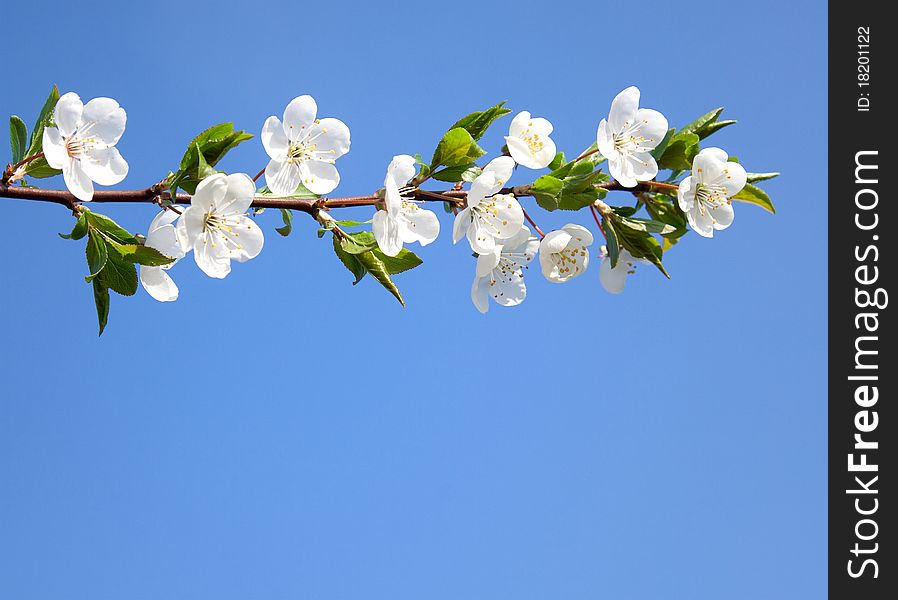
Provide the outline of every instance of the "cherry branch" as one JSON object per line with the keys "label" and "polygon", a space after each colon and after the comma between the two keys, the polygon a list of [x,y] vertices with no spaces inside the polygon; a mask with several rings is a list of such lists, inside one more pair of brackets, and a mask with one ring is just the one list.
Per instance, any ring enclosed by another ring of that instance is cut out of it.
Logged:
{"label": "cherry branch", "polygon": [[[378,194],[365,195],[331,198],[309,199],[264,195],[256,195],[251,206],[257,208],[291,209],[314,215],[320,210],[365,206],[377,206],[384,201]],[[158,203],[162,200],[171,200],[173,204],[190,204],[192,195],[180,192],[174,197],[159,184],[147,188],[136,190],[99,190],[94,192],[92,203]],[[5,184],[0,182],[0,197],[23,200],[54,203],[65,206],[74,211],[81,202],[68,191]],[[462,205],[466,201],[467,191],[454,189],[438,192],[416,189],[411,194],[415,200],[447,202]],[[624,191],[636,193],[657,189],[676,190],[678,185],[658,182],[643,182],[632,188],[624,188],[616,180],[596,185],[608,191]],[[512,194],[519,197],[532,196],[532,184],[502,188],[499,193]]]}

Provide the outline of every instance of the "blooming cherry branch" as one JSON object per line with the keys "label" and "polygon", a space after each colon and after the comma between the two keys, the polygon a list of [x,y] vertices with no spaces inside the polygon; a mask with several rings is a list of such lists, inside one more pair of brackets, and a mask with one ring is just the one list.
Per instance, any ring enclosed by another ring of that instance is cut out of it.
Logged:
{"label": "blooming cherry branch", "polygon": [[[631,86],[615,96],[607,117],[599,122],[594,144],[568,160],[551,139],[553,125],[546,119],[522,110],[511,120],[501,155],[480,166],[479,161],[487,153],[478,143],[493,122],[511,112],[503,103],[465,116],[445,131],[428,163],[419,155],[397,154],[389,165],[381,188],[362,196],[329,197],[341,182],[335,162],[351,149],[350,128],[337,118],[319,118],[316,100],[305,94],[289,102],[281,117],[269,116],[261,127],[261,142],[270,162],[254,179],[244,173],[223,173],[215,167],[230,150],[254,136],[225,122],[203,131],[189,143],[177,169],[147,188],[132,190],[96,190],[94,186],[118,185],[128,175],[128,165],[115,146],[126,129],[126,111],[110,98],[97,98],[85,103],[73,91],[61,96],[54,86],[30,133],[20,117],[10,117],[11,159],[0,180],[0,197],[63,204],[78,218],[67,239],[87,239],[88,282],[92,285],[101,334],[109,316],[109,289],[126,296],[136,293],[139,281],[151,297],[164,303],[178,299],[179,290],[167,271],[190,252],[201,271],[214,279],[228,276],[232,261],[245,262],[262,252],[265,236],[254,218],[265,209],[280,209],[284,224],[275,230],[282,235],[291,234],[293,210],[305,213],[317,220],[319,238],[330,233],[335,254],[358,282],[368,274],[404,304],[393,276],[422,264],[422,259],[403,246],[416,242],[425,247],[439,238],[440,218],[424,204],[438,202],[454,213],[453,244],[465,237],[477,260],[470,298],[479,312],[487,312],[490,298],[501,306],[518,306],[528,295],[523,274],[537,256],[545,279],[561,284],[587,272],[593,232],[576,222],[545,234],[521,203],[523,198],[548,211],[591,211],[603,238],[598,280],[609,293],[620,294],[638,262],[653,264],[667,277],[661,258],[691,229],[706,238],[734,224],[733,200],[752,203],[774,212],[769,196],[754,184],[779,174],[749,172],[720,148],[702,148],[702,140],[736,121],[719,119],[723,109],[712,110],[676,131],[659,111],[639,107],[641,91]],[[161,207],[144,237],[132,234],[107,217],[86,207],[87,202],[153,203]],[[333,210],[362,206],[375,207],[371,221],[339,220],[330,214]],[[42,189],[31,182],[61,174],[67,190]],[[631,192],[634,203],[611,207],[604,199],[612,191]],[[531,181],[509,186],[519,167],[545,172]],[[420,187],[429,180],[445,182],[448,189],[427,190]],[[265,187],[256,187],[263,174]]]}

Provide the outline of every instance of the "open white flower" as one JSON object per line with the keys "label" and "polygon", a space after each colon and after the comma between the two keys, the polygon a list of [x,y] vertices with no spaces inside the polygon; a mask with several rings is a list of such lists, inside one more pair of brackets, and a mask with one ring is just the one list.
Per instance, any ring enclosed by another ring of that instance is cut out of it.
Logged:
{"label": "open white flower", "polygon": [[241,262],[254,258],[261,252],[264,242],[263,232],[246,213],[252,202],[255,192],[255,185],[248,175],[240,173],[227,175],[219,173],[208,177],[199,184],[191,201],[191,206],[185,209],[178,223],[178,236],[185,250],[193,249],[196,263],[209,277],[224,278],[231,271],[231,259]]}
{"label": "open white flower", "polygon": [[589,259],[588,247],[593,243],[593,237],[590,231],[582,226],[574,224],[567,224],[562,229],[553,231],[546,235],[540,243],[539,250],[540,265],[544,276],[551,282],[562,283],[580,275],[586,271]]}
{"label": "open white flower", "polygon": [[171,263],[161,266],[152,266],[140,265],[139,270],[141,283],[150,296],[161,302],[169,302],[177,299],[179,292],[178,287],[166,272],[186,254],[176,228],[173,224],[180,214],[170,210],[164,210],[156,215],[149,227],[145,242],[146,245],[175,260]]}
{"label": "open white flower", "polygon": [[292,195],[301,183],[314,194],[322,195],[332,192],[340,182],[339,173],[334,165],[336,160],[350,150],[350,131],[342,121],[334,118],[317,119],[317,104],[311,96],[304,95],[296,98],[289,103],[283,114],[283,122],[275,116],[270,116],[264,123],[261,135],[263,145],[271,159],[265,170],[266,184],[275,195]]}
{"label": "open white flower", "polygon": [[510,125],[509,135],[505,137],[506,144],[512,157],[518,164],[531,169],[538,169],[545,168],[554,159],[556,152],[556,145],[549,137],[553,129],[552,123],[543,118],[531,118],[530,112],[522,111],[515,116]]}
{"label": "open white flower", "polygon": [[630,252],[624,248],[620,248],[618,260],[616,266],[612,268],[610,258],[606,246],[602,246],[600,251],[603,259],[599,270],[599,275],[602,285],[607,292],[614,294],[619,294],[623,292],[626,284],[627,277],[635,272],[637,263],[650,263],[644,259],[638,259],[632,256]]}
{"label": "open white flower", "polygon": [[608,161],[610,175],[625,187],[635,187],[639,181],[650,181],[659,173],[657,163],[650,153],[662,140],[668,131],[668,121],[659,111],[639,108],[640,91],[637,87],[631,86],[619,93],[612,102],[608,119],[600,122],[597,134],[597,145],[600,152]]}
{"label": "open white flower", "polygon": [[76,93],[70,92],[60,97],[54,109],[54,121],[57,127],[46,127],[43,132],[42,144],[45,157],[51,167],[62,170],[66,185],[70,192],[81,201],[91,201],[94,193],[94,182],[101,185],[115,185],[126,177],[129,167],[115,146],[124,132],[126,124],[126,114],[116,101],[110,98],[95,98],[84,104]]}
{"label": "open white flower", "polygon": [[532,236],[529,228],[523,226],[515,236],[495,246],[492,252],[477,256],[476,273],[471,292],[472,302],[481,313],[486,313],[489,308],[488,298],[491,296],[500,306],[515,306],[523,302],[526,296],[526,289],[523,272],[536,255],[539,248],[539,240]]}
{"label": "open white flower", "polygon": [[693,160],[692,174],[681,181],[678,190],[678,201],[680,208],[686,215],[691,228],[704,237],[713,237],[714,230],[723,230],[730,226],[734,219],[734,213],[730,198],[736,195],[745,186],[747,179],[746,172],[740,164],[728,161],[728,154],[719,148],[704,148]]}
{"label": "open white flower", "polygon": [[467,236],[472,249],[479,254],[487,254],[493,251],[497,241],[510,238],[518,233],[524,222],[523,210],[512,194],[497,194],[513,173],[515,162],[511,157],[503,156],[495,159],[488,164],[480,175],[473,181],[467,197],[467,207],[457,214],[453,227],[453,243],[457,243],[462,237]]}
{"label": "open white flower", "polygon": [[401,250],[404,243],[419,242],[423,247],[434,241],[438,236],[440,227],[438,217],[431,211],[422,209],[419,202],[402,195],[403,189],[415,174],[415,158],[408,155],[396,155],[389,165],[384,182],[385,190],[384,204],[386,210],[378,210],[373,217],[372,228],[376,240],[382,252],[389,256],[396,256]]}

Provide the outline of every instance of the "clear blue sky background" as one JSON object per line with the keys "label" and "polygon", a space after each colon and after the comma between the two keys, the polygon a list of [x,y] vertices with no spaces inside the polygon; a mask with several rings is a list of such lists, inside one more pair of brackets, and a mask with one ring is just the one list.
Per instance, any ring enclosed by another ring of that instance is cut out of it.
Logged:
{"label": "clear blue sky background", "polygon": [[[713,139],[754,171],[781,170],[784,176],[766,185],[780,209],[777,217],[740,203],[734,226],[710,241],[691,234],[665,259],[673,280],[643,267],[620,298],[603,293],[596,269],[561,287],[531,272],[528,298],[522,307],[478,314],[468,298],[474,263],[466,247],[450,245],[448,217],[438,242],[420,252],[426,265],[397,279],[410,305],[405,310],[369,279],[356,287],[308,218],[298,214],[293,237],[276,236],[277,213],[260,217],[268,239],[261,257],[236,267],[226,281],[209,280],[188,260],[171,271],[182,293],[176,304],[114,296],[109,330],[98,340],[82,244],[59,239],[73,219],[59,206],[2,200],[4,279],[0,296],[0,597],[20,600],[281,599],[465,599],[818,598],[825,593],[826,100],[824,5],[802,2],[516,3],[263,3],[18,3],[4,14],[1,114],[19,113],[30,124],[53,81],[87,99],[109,94],[127,108],[129,123],[120,147],[132,170],[122,187],[143,187],[164,177],[197,131],[226,119],[257,134],[264,120],[300,93],[315,95],[322,116],[338,116],[352,127],[352,152],[339,161],[344,195],[376,190],[392,154],[430,152],[441,133],[458,117],[501,100],[553,120],[558,147],[573,153],[590,144],[614,94],[632,83],[641,86],[644,106],[659,109],[677,126],[720,104],[739,122]],[[257,138],[230,154],[221,168],[254,173],[268,160]],[[102,211],[143,232],[154,208],[103,205]],[[573,221],[592,226],[588,214],[539,214],[545,228]],[[496,152],[508,117],[485,141]]]}

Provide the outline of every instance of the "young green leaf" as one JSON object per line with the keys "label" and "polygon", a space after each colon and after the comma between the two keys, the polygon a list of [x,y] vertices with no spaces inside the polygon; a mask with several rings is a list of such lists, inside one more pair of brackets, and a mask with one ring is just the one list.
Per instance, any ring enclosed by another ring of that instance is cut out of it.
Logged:
{"label": "young green leaf", "polygon": [[531,186],[531,192],[540,207],[548,211],[553,211],[558,209],[558,200],[564,188],[564,182],[560,179],[550,174],[539,177]]}
{"label": "young green leaf", "polygon": [[401,273],[410,270],[420,265],[424,262],[413,252],[404,248],[395,256],[391,257],[386,255],[378,249],[371,250],[380,260],[384,264],[387,271],[390,275]]}
{"label": "young green leaf", "polygon": [[25,167],[25,175],[29,177],[38,179],[51,177],[61,174],[62,170],[51,167],[43,156],[29,162]]}
{"label": "young green leaf", "polygon": [[64,239],[80,240],[88,233],[88,223],[84,210],[79,215],[79,216],[70,234],[65,234],[61,233],[57,234]]}
{"label": "young green leaf", "polygon": [[103,285],[122,295],[129,296],[136,294],[138,284],[138,278],[135,265],[125,260],[116,252],[110,252],[105,266],[96,278],[100,280]]}
{"label": "young green leaf", "polygon": [[366,270],[373,277],[405,307],[405,302],[398,288],[393,281],[387,268],[385,263],[372,251],[367,251],[353,256],[363,265]]}
{"label": "young green leaf", "polygon": [[292,222],[293,214],[291,210],[287,209],[280,209],[281,214],[284,225],[275,229],[276,232],[285,237],[290,235],[292,231]]}
{"label": "young green leaf", "polygon": [[747,173],[747,183],[754,183],[758,182],[772,179],[779,176],[781,174],[778,172],[769,172],[765,173]]}
{"label": "young green leaf", "polygon": [[10,140],[12,163],[14,164],[19,162],[25,157],[25,153],[27,149],[27,129],[25,124],[20,117],[14,115],[10,117]]}
{"label": "young green leaf", "polygon": [[747,183],[741,191],[732,198],[735,200],[755,204],[763,208],[773,214],[777,213],[768,194],[761,189],[749,183]]}
{"label": "young green leaf", "polygon": [[111,239],[121,244],[138,244],[137,239],[130,233],[108,217],[99,213],[94,212],[82,207],[82,213],[85,217],[90,225],[107,235]]}
{"label": "young green leaf", "polygon": [[[53,113],[60,96],[57,86],[54,84],[38,116],[31,133],[25,157],[40,153],[42,149],[43,132],[45,127],[52,121]],[[37,176],[32,174],[33,177]]]}
{"label": "young green leaf", "polygon": [[334,252],[348,270],[352,273],[355,278],[352,285],[356,285],[366,274],[367,270],[354,254],[345,251],[342,246],[340,240],[337,235],[332,236]]}
{"label": "young green leaf", "polygon": [[493,122],[497,119],[513,111],[504,107],[505,101],[504,101],[488,109],[471,113],[461,119],[449,129],[462,128],[469,132],[471,136],[474,140],[479,140],[485,133]]}
{"label": "young green leaf", "polygon": [[102,234],[94,228],[90,228],[86,248],[86,256],[89,269],[89,274],[85,279],[89,282],[96,277],[104,268],[108,261],[108,250]]}
{"label": "young green leaf", "polygon": [[121,244],[104,234],[102,233],[108,249],[113,252],[117,253],[120,258],[127,262],[149,266],[163,266],[172,263],[174,259],[163,254],[154,248],[139,244]]}
{"label": "young green leaf", "polygon": [[446,133],[435,150],[430,167],[432,171],[441,165],[449,167],[468,165],[486,153],[474,140],[470,133],[465,128],[455,127]]}
{"label": "young green leaf", "polygon": [[436,180],[453,183],[463,181],[471,182],[482,173],[482,169],[473,163],[468,164],[455,167],[448,167],[435,172],[430,176]]}
{"label": "young green leaf", "polygon": [[92,286],[99,324],[99,331],[98,335],[102,335],[107,324],[110,304],[110,299],[108,289],[97,279],[92,280]]}
{"label": "young green leaf", "polygon": [[693,159],[699,153],[699,142],[700,138],[697,134],[689,132],[680,132],[672,137],[664,152],[658,160],[658,165],[660,169],[680,170],[687,170],[691,169]]}

